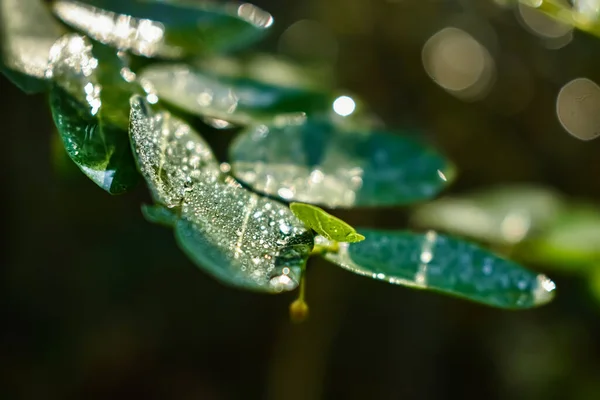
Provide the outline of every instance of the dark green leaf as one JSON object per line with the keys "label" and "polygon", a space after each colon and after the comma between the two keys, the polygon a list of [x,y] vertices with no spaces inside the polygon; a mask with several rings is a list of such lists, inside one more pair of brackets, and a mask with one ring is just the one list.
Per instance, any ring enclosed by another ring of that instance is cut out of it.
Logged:
{"label": "dark green leaf", "polygon": [[50,104],[53,117],[66,149],[70,157],[86,175],[102,188],[112,194],[122,193],[133,187],[139,180],[129,143],[126,127],[117,125],[120,120],[123,124],[122,113],[129,110],[120,110],[121,118],[104,108],[102,93],[107,90],[98,79],[98,60],[92,55],[90,43],[84,38],[77,35],[66,35],[55,44],[52,50],[51,69],[54,82],[50,94]]}
{"label": "dark green leaf", "polygon": [[127,131],[110,124],[104,124],[96,117],[90,114],[90,109],[81,103],[67,92],[55,85],[50,91],[50,104],[54,120],[69,156],[88,177],[103,189],[112,194],[118,194],[128,191],[138,182],[138,176],[129,145]]}
{"label": "dark green leaf", "polygon": [[426,204],[418,208],[413,216],[413,220],[418,226],[436,229],[473,238],[487,242],[502,244],[515,244],[532,235],[542,231],[554,220],[562,205],[562,200],[558,194],[547,188],[529,185],[514,185],[510,186],[501,186],[456,197],[446,197]]}
{"label": "dark green leaf", "polygon": [[439,235],[432,231],[425,234],[399,231],[386,231],[361,229],[367,239],[362,242],[350,244],[340,243],[338,253],[326,253],[324,258],[352,272],[390,283],[441,292],[496,307],[511,309],[522,309],[545,304],[553,298],[555,286],[546,276],[532,272],[511,261],[502,258],[474,244],[450,237]]}
{"label": "dark green leaf", "polygon": [[254,42],[263,36],[266,30],[274,20],[269,13],[249,4],[221,4],[210,2],[142,0],[85,0],[80,2],[74,1],[55,1],[53,8],[56,15],[69,25],[85,33],[96,40],[123,50],[128,50],[138,55],[177,58],[185,56],[237,49]]}
{"label": "dark green leaf", "polygon": [[27,93],[34,93],[44,91],[48,88],[45,76],[48,66],[50,51],[54,43],[64,32],[59,23],[54,19],[45,5],[41,0],[1,0],[0,5],[0,70],[21,89]]}
{"label": "dark green leaf", "polygon": [[171,208],[180,205],[186,192],[201,175],[205,173],[216,174],[219,170],[218,164],[208,144],[184,122],[164,111],[154,111],[149,103],[141,96],[133,96],[131,100],[130,134],[132,147],[139,169],[146,180],[156,202]]}
{"label": "dark green leaf", "polygon": [[354,228],[342,220],[326,212],[320,208],[312,205],[300,203],[291,203],[290,208],[294,215],[302,221],[305,225],[324,237],[329,240],[340,242],[358,242],[364,240],[364,236],[356,232]]}
{"label": "dark green leaf", "polygon": [[182,205],[182,219],[176,223],[176,237],[180,246],[199,267],[225,284],[247,289],[272,293],[293,290],[298,286],[303,267],[313,246],[313,235],[290,211],[286,206],[274,201],[257,195],[241,187],[230,178],[224,179],[217,175],[205,174],[201,180],[197,181],[186,195]]}
{"label": "dark green leaf", "polygon": [[144,81],[150,82],[160,98],[187,112],[205,117],[214,118],[237,124],[247,124],[263,122],[271,122],[277,115],[307,112],[324,112],[329,110],[332,100],[328,95],[321,92],[287,87],[280,87],[245,78],[237,78],[222,76],[212,73],[203,72],[185,64],[160,64],[151,66],[142,72],[141,77]]}
{"label": "dark green leaf", "polygon": [[174,227],[179,217],[178,217],[177,213],[172,210],[160,205],[148,205],[144,204],[141,208],[144,218],[149,222],[161,225],[168,227]]}
{"label": "dark green leaf", "polygon": [[272,125],[252,127],[242,132],[229,149],[233,174],[255,190],[287,200],[323,205],[327,207],[386,206],[406,204],[426,199],[436,195],[451,180],[453,173],[450,163],[435,151],[407,137],[390,133],[360,130],[348,130],[328,121],[308,118],[303,124]]}

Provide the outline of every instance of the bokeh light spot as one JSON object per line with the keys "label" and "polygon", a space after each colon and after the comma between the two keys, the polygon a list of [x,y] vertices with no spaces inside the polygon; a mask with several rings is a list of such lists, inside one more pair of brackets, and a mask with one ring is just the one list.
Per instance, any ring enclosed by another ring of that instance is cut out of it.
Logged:
{"label": "bokeh light spot", "polygon": [[440,86],[463,100],[476,100],[482,98],[489,90],[494,80],[495,74],[494,62],[487,49],[468,33],[455,27],[447,27],[432,35],[425,44],[422,51],[422,59],[424,67],[429,76]]}
{"label": "bokeh light spot", "polygon": [[566,131],[578,139],[588,141],[600,136],[600,87],[594,82],[586,78],[576,78],[563,86],[560,91],[557,97],[556,109],[559,120]]}
{"label": "bokeh light spot", "polygon": [[333,109],[336,114],[343,116],[348,116],[354,112],[356,107],[355,101],[351,97],[347,96],[339,96],[333,103]]}

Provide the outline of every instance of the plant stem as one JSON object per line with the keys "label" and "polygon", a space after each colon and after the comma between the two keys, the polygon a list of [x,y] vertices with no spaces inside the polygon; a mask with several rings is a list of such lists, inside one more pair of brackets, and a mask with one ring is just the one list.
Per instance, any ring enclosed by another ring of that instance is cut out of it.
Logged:
{"label": "plant stem", "polygon": [[339,250],[339,243],[337,242],[331,242],[331,244],[316,244],[313,249],[311,253],[311,255],[321,255],[325,253],[337,253]]}
{"label": "plant stem", "polygon": [[305,300],[306,270],[307,260],[302,267],[301,272],[298,298],[290,304],[289,312],[291,321],[295,323],[301,323],[305,321],[308,317],[309,313],[309,308]]}

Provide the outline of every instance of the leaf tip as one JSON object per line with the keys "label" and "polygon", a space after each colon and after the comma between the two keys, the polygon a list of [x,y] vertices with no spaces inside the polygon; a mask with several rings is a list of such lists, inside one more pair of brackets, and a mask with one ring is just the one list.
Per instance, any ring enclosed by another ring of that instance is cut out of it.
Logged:
{"label": "leaf tip", "polygon": [[362,235],[357,232],[355,232],[348,236],[347,241],[349,243],[355,243],[363,241],[365,238],[366,237]]}

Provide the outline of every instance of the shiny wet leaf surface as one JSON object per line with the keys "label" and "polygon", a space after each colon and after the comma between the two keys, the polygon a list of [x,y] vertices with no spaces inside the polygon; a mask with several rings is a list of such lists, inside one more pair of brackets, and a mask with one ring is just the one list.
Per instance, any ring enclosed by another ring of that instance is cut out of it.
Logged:
{"label": "shiny wet leaf surface", "polygon": [[222,4],[206,2],[178,1],[108,0],[86,0],[82,1],[54,1],[53,11],[61,20],[72,27],[85,33],[96,40],[122,50],[127,50],[139,55],[151,57],[156,56],[174,58],[237,49],[254,42],[263,36],[266,30],[273,22],[272,15],[250,4]]}
{"label": "shiny wet leaf surface", "polygon": [[143,96],[133,96],[131,100],[130,132],[132,147],[140,170],[147,182],[156,201],[169,207],[174,207],[180,205],[187,190],[205,173],[218,173],[218,164],[209,146],[188,124],[165,111],[155,110]]}
{"label": "shiny wet leaf surface", "polygon": [[366,238],[363,242],[351,244],[340,244],[339,253],[326,253],[324,258],[354,273],[395,284],[440,292],[496,307],[511,309],[529,308],[547,303],[553,298],[555,286],[546,276],[529,271],[516,263],[500,257],[474,244],[430,231],[425,234],[400,231],[389,231],[361,229]]}
{"label": "shiny wet leaf surface", "polygon": [[181,248],[201,269],[225,284],[251,290],[272,293],[293,290],[298,286],[303,267],[313,246],[313,234],[292,213],[285,205],[258,195],[242,187],[230,177],[221,174],[210,148],[199,135],[188,126],[167,112],[153,110],[148,102],[140,96],[131,98],[131,121],[130,134],[139,169],[146,180],[158,205],[143,208],[144,216],[153,222],[174,226],[177,241]]}
{"label": "shiny wet leaf surface", "polygon": [[[128,109],[103,107],[103,91],[115,89],[101,86],[105,79],[100,79],[98,68],[98,60],[92,52],[92,45],[88,40],[78,35],[71,34],[65,36],[55,43],[51,51],[51,70],[53,82],[50,94],[50,104],[53,117],[68,154],[78,167],[93,181],[103,189],[112,194],[119,194],[127,191],[137,184],[138,176],[132,156],[123,113],[127,114]],[[121,92],[114,90],[113,97],[118,93],[127,98],[131,92]]]}
{"label": "shiny wet leaf surface", "polygon": [[329,111],[331,100],[328,94],[314,90],[272,85],[242,77],[232,77],[204,71],[185,64],[161,64],[148,67],[141,74],[141,79],[150,84],[161,99],[189,113],[205,117],[214,118],[241,125],[264,122],[271,122],[280,114],[323,112]]}
{"label": "shiny wet leaf surface", "polygon": [[0,70],[14,83],[22,90],[28,93],[35,93],[47,90],[48,86],[45,77],[45,72],[48,67],[49,53],[55,41],[65,32],[60,25],[52,16],[42,0],[1,0],[0,5]]}
{"label": "shiny wet leaf surface", "polygon": [[230,148],[230,160],[233,173],[237,178],[257,191],[282,198],[287,201],[295,201],[331,207],[369,207],[401,205],[423,200],[434,196],[442,190],[452,178],[453,170],[448,161],[434,150],[408,137],[392,133],[363,130],[347,130],[329,121],[310,118],[303,123],[280,125],[263,125],[249,128],[241,133]]}
{"label": "shiny wet leaf surface", "polygon": [[186,196],[182,205],[182,217],[177,223],[175,230],[177,241],[185,253],[202,269],[224,283],[241,288],[265,292],[276,293],[295,289],[299,283],[303,267],[313,246],[313,236],[286,206],[269,199],[257,195],[241,187],[230,179],[214,176],[209,176],[197,182]]}

